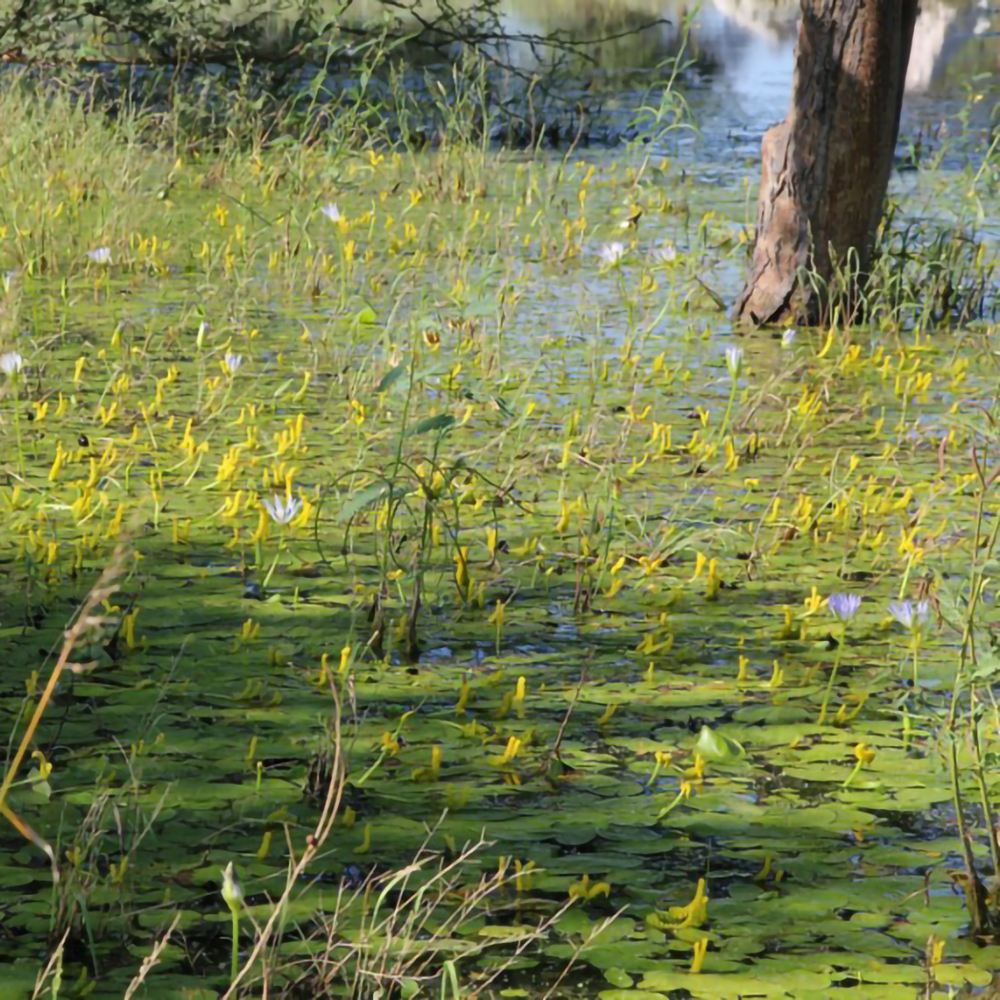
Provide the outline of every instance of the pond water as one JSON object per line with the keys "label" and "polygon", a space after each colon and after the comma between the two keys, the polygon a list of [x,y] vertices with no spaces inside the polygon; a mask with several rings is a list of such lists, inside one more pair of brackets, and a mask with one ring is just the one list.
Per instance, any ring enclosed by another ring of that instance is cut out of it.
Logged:
{"label": "pond water", "polygon": [[[764,997],[890,1000],[988,989],[1000,960],[990,936],[972,937],[961,888],[968,857],[991,887],[1000,715],[996,702],[996,314],[1000,166],[987,141],[996,106],[996,13],[978,6],[928,4],[908,95],[901,156],[923,129],[924,158],[892,179],[899,212],[885,245],[868,326],[735,335],[722,308],[738,292],[754,213],[760,135],[787,105],[794,37],[789,4],[704,4],[692,42],[698,68],[681,83],[696,128],[580,152],[513,153],[457,139],[415,153],[363,142],[346,112],[322,146],[139,144],[133,127],[52,99],[45,115],[15,87],[0,92],[0,270],[0,455],[0,713],[11,757],[79,605],[100,571],[117,560],[118,587],[81,634],[6,801],[18,822],[0,828],[1,995],[217,997],[230,983],[231,917],[221,894],[230,861],[242,882],[237,959],[245,961],[286,893],[248,994],[297,996],[419,997],[588,995],[607,1000]],[[337,735],[347,778],[331,827],[321,824]],[[677,49],[669,30],[622,73]],[[833,614],[844,592],[862,599],[856,612]],[[511,6],[518,26],[552,26]],[[633,118],[639,86],[618,95]],[[318,853],[296,869],[319,827]]]}

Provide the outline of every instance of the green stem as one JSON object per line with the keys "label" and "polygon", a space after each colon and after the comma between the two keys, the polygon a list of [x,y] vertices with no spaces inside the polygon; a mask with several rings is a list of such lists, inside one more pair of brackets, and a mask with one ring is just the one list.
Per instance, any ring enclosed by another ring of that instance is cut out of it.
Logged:
{"label": "green stem", "polygon": [[231,971],[231,981],[235,981],[237,977],[239,969],[238,937],[239,929],[239,916],[237,911],[233,910],[231,914],[232,926],[232,948]]}
{"label": "green stem", "polygon": [[825,724],[827,711],[830,698],[842,657],[843,648],[846,643],[846,622],[842,624],[841,635],[841,640],[838,646],[837,655],[830,676],[821,707],[818,724],[822,725]]}
{"label": "green stem", "polygon": [[957,746],[954,733],[949,732],[950,749],[949,756],[949,764],[952,788],[952,797],[967,882],[964,886],[967,908],[972,925],[973,934],[978,935],[988,928],[989,917],[984,895],[975,865],[966,828],[963,804],[958,773]]}
{"label": "green stem", "polygon": [[19,472],[22,479],[26,477],[21,429],[18,384],[18,377],[16,372],[11,375],[11,380],[14,392],[14,414],[16,441],[18,453],[19,465]]}
{"label": "green stem", "polygon": [[863,762],[859,759],[848,777],[843,783],[842,787],[847,788],[858,774],[862,767]]}
{"label": "green stem", "polygon": [[261,590],[266,594],[269,582],[277,566],[284,546],[284,532],[282,532],[274,558],[270,567],[261,585]]}
{"label": "green stem", "polygon": [[996,821],[990,798],[983,758],[978,719],[973,718],[971,728],[973,748],[975,757],[975,775],[980,795],[990,848],[994,879],[1000,874],[1000,846],[996,833]]}
{"label": "green stem", "polygon": [[725,413],[723,419],[722,425],[719,432],[719,439],[721,443],[724,440],[735,399],[737,388],[737,382],[736,378],[731,378],[731,389]]}

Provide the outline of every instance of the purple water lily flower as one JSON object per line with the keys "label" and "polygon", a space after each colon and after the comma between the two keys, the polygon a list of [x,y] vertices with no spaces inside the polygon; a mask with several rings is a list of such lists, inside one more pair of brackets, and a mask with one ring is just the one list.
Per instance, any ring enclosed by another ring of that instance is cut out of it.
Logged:
{"label": "purple water lily flower", "polygon": [[829,598],[828,605],[830,612],[843,622],[849,621],[856,614],[860,607],[861,603],[861,599],[858,595],[843,593],[835,593]]}
{"label": "purple water lily flower", "polygon": [[929,601],[921,600],[915,604],[908,599],[898,602],[891,602],[888,607],[889,612],[895,620],[908,629],[912,630],[919,627],[926,622],[929,616]]}

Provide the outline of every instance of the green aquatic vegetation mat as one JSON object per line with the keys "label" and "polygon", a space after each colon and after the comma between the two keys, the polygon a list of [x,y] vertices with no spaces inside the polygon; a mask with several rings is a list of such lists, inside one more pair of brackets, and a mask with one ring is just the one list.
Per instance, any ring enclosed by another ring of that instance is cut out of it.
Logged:
{"label": "green aquatic vegetation mat", "polygon": [[[229,917],[219,895],[222,868],[236,862],[250,914],[263,921],[320,810],[338,692],[349,781],[334,834],[290,904],[277,956],[301,970],[322,951],[322,920],[338,908],[337,934],[356,941],[365,918],[362,903],[337,904],[342,884],[406,866],[425,842],[444,859],[484,837],[462,881],[505,869],[516,874],[462,924],[447,923],[448,900],[434,909],[439,936],[395,939],[396,955],[434,948],[473,985],[514,953],[513,938],[539,934],[496,986],[551,985],[567,962],[603,1000],[679,997],[900,997],[989,983],[996,952],[967,938],[945,721],[960,654],[969,567],[996,568],[983,543],[997,509],[991,495],[977,524],[979,482],[969,454],[990,440],[996,365],[986,324],[928,334],[882,318],[871,327],[746,338],[738,356],[711,294],[731,287],[745,239],[740,198],[713,204],[691,171],[595,156],[551,162],[446,150],[420,157],[284,149],[233,162],[107,149],[109,171],[88,169],[51,135],[32,170],[2,175],[3,350],[23,359],[2,381],[2,713],[11,744],[35,703],[68,619],[121,538],[130,545],[120,589],[58,687],[10,805],[57,849],[63,882],[54,886],[45,857],[6,828],[0,894],[12,997],[35,980],[39,953],[69,927],[64,990],[116,996],[176,914],[179,921],[145,994],[190,996],[227,978]],[[966,723],[957,750],[978,862],[989,865]],[[998,753],[989,637],[980,641],[982,750]],[[933,604],[920,647],[887,611],[890,599],[926,595]],[[860,595],[860,611],[844,626],[829,610],[833,592]],[[285,525],[262,502],[295,501]]]}

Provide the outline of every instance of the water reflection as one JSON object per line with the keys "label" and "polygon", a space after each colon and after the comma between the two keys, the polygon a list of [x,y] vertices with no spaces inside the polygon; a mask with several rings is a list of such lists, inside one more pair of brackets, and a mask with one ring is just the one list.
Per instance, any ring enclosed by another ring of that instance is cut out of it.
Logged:
{"label": "water reflection", "polygon": [[[636,31],[634,36],[597,46],[591,54],[601,61],[624,68],[642,68],[674,54],[680,46],[685,23],[691,25],[689,43],[700,64],[713,67],[733,91],[770,99],[772,87],[781,79],[785,97],[792,72],[799,0],[706,0],[700,6],[678,0],[609,5],[600,17],[585,2],[569,6],[556,0],[530,4],[523,0],[505,0],[500,7],[503,24],[510,34],[545,34],[555,29],[574,33],[602,28],[613,34],[627,28],[640,29],[644,23],[660,20],[654,27]],[[995,34],[1000,28],[1000,7],[989,8],[983,0],[924,0],[917,22],[907,80],[908,90],[919,92],[933,88],[954,61],[981,62],[980,68],[995,70],[1000,62],[1000,45]],[[513,54],[524,64],[539,60],[538,49],[526,44]],[[984,50],[970,56],[970,46],[978,39],[989,40]]]}
{"label": "water reflection", "polygon": [[[703,4],[674,0],[463,0],[448,8],[466,29],[473,23],[484,24],[503,38],[494,50],[501,59],[524,70],[544,71],[554,58],[583,80],[600,81],[620,92],[632,89],[634,71],[652,71],[683,49],[694,62],[700,82],[738,106],[725,108],[736,122],[776,121],[787,111],[794,60],[799,0],[704,0]],[[906,82],[911,105],[961,94],[966,83],[979,74],[990,73],[995,81],[1000,64],[1000,4],[986,0],[922,0]],[[405,22],[409,16],[414,24],[438,21],[445,9],[443,0],[413,0],[414,7],[387,7],[383,0],[354,0],[344,17],[369,24],[390,9]],[[543,43],[555,34],[578,45],[575,58],[566,59],[566,51]]]}

